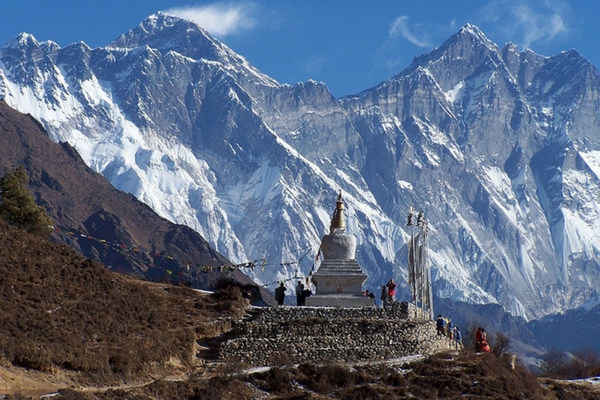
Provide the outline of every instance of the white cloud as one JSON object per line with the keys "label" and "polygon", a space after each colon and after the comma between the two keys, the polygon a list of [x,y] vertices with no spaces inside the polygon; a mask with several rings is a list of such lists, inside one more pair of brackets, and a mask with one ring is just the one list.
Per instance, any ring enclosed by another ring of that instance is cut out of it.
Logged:
{"label": "white cloud", "polygon": [[425,35],[421,35],[421,37],[417,37],[409,28],[408,23],[408,17],[403,15],[397,18],[393,23],[391,27],[389,32],[389,36],[393,39],[398,37],[402,37],[410,42],[415,45],[423,48],[432,47],[429,38]]}
{"label": "white cloud", "polygon": [[569,13],[569,6],[566,2],[559,0],[533,1],[511,0],[493,0],[483,8],[486,20],[497,23],[499,28],[522,48],[530,48],[533,43],[543,44],[551,42],[560,36],[568,35],[570,29],[565,18]]}
{"label": "white cloud", "polygon": [[316,55],[302,61],[302,68],[305,72],[311,76],[313,75],[317,75],[322,72],[322,71],[326,65],[328,60],[328,56],[323,56],[317,57]]}
{"label": "white cloud", "polygon": [[215,3],[207,5],[199,6],[177,7],[168,9],[163,12],[195,22],[216,37],[223,37],[239,33],[253,27],[255,23],[253,16],[254,12],[254,5],[251,3]]}

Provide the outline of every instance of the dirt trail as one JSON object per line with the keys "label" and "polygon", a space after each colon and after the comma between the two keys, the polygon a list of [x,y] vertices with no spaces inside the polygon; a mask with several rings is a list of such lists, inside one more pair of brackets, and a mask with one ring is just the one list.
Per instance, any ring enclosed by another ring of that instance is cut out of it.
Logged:
{"label": "dirt trail", "polygon": [[185,381],[188,377],[187,373],[180,373],[163,376],[149,377],[144,380],[116,385],[98,386],[87,386],[74,380],[71,376],[73,373],[60,370],[47,373],[9,366],[4,365],[0,367],[0,395],[18,395],[39,397],[42,398],[57,393],[60,389],[70,388],[77,391],[86,392],[104,392],[108,390],[115,390],[120,389],[125,390],[139,388],[146,386],[156,381]]}
{"label": "dirt trail", "polygon": [[5,395],[13,395],[18,394],[26,396],[42,396],[42,395],[55,392],[62,388],[71,387],[72,383],[70,379],[60,372],[55,374],[51,373],[45,373],[37,371],[28,370],[11,366],[2,365],[0,368],[0,394]]}

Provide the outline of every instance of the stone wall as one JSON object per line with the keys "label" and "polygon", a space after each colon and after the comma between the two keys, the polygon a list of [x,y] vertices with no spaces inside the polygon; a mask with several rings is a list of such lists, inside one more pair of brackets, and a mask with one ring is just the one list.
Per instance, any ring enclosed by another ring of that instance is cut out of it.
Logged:
{"label": "stone wall", "polygon": [[386,309],[369,307],[359,308],[291,307],[265,308],[256,320],[239,322],[233,331],[235,338],[222,344],[219,358],[239,360],[249,365],[269,365],[280,362],[291,363],[314,362],[352,362],[388,359],[417,354],[426,355],[451,348],[451,341],[444,337],[438,337],[434,321],[414,318],[414,305],[404,302],[394,304]]}

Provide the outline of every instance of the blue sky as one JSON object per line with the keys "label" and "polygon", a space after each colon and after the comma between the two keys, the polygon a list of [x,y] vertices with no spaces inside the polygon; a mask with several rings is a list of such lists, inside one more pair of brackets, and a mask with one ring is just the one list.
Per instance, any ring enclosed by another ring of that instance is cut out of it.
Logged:
{"label": "blue sky", "polygon": [[75,42],[83,41],[93,48],[104,46],[121,34],[138,25],[145,17],[159,10],[194,20],[260,70],[280,82],[292,84],[310,79],[325,82],[336,97],[352,94],[371,87],[393,76],[409,65],[415,56],[431,51],[467,23],[475,24],[493,41],[500,45],[509,41],[544,55],[553,55],[565,50],[576,49],[596,66],[600,66],[600,1],[594,0],[440,0],[436,1],[426,0],[303,0],[207,1],[181,0],[21,0],[3,2],[0,12],[0,47],[20,32],[32,33],[39,41],[53,40],[63,47]]}

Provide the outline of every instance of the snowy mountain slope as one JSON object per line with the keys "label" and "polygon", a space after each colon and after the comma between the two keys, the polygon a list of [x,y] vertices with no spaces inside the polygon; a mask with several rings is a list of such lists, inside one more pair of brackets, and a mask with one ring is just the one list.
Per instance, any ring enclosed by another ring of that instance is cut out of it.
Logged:
{"label": "snowy mountain slope", "polygon": [[[165,217],[196,229],[219,251],[235,262],[268,259],[264,269],[256,268],[248,274],[265,283],[308,274],[322,236],[327,229],[337,190],[343,190],[348,207],[348,230],[358,237],[357,259],[369,275],[368,288],[374,289],[392,276],[406,281],[406,242],[410,232],[404,226],[409,205],[423,208],[430,223],[430,256],[437,295],[463,301],[501,304],[511,313],[530,318],[574,308],[588,301],[599,280],[600,219],[596,202],[600,169],[598,71],[574,51],[544,58],[528,50],[520,53],[512,43],[500,48],[469,24],[438,48],[415,59],[410,66],[390,80],[354,96],[335,99],[324,84],[310,81],[292,86],[278,84],[191,22],[158,12],[104,48],[91,49],[81,42],[62,49],[52,41],[39,43],[30,35],[22,34],[3,47],[0,59],[0,94],[8,104],[41,120],[55,141],[69,141],[93,169],[102,173],[119,189],[130,192]],[[400,297],[408,297],[404,283]]]}

